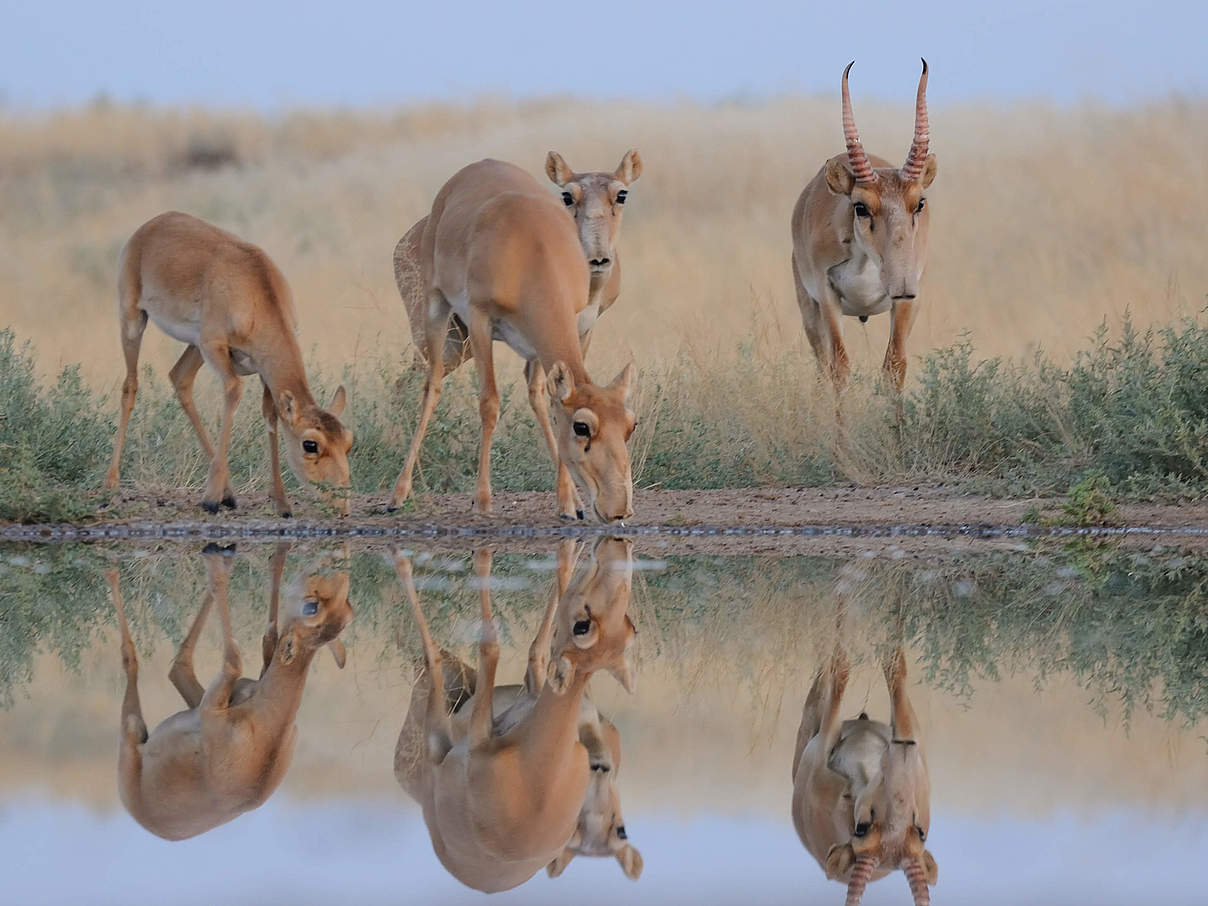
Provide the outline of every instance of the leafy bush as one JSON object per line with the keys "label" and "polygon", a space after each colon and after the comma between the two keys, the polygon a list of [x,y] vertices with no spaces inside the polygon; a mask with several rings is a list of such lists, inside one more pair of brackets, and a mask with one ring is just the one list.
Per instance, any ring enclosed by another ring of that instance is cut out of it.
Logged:
{"label": "leafy bush", "polygon": [[77,366],[67,366],[52,386],[43,386],[36,377],[33,352],[29,344],[18,346],[13,330],[0,330],[0,519],[29,522],[67,520],[88,515],[93,506],[81,499],[80,489],[98,487],[112,443],[113,427],[103,398],[84,385]]}

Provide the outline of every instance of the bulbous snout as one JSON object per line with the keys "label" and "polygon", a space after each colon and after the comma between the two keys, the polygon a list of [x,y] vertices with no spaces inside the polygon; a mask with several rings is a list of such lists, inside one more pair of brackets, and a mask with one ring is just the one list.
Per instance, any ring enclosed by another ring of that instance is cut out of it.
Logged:
{"label": "bulbous snout", "polygon": [[598,520],[606,524],[620,522],[633,516],[632,495],[632,481],[626,481],[624,489],[619,489],[612,493],[600,493],[592,502],[592,508]]}
{"label": "bulbous snout", "polygon": [[606,273],[611,269],[612,261],[610,257],[604,256],[602,257],[594,257],[588,259],[589,269],[595,274]]}

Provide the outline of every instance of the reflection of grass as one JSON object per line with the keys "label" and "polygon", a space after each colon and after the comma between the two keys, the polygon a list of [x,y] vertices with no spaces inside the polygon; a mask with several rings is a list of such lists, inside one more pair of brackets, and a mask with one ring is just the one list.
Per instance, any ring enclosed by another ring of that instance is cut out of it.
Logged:
{"label": "reflection of grass", "polygon": [[[1077,547],[1045,555],[979,555],[938,563],[871,560],[848,562],[822,558],[668,557],[666,570],[637,572],[631,609],[640,631],[639,657],[685,665],[684,689],[715,682],[750,688],[758,698],[776,698],[783,665],[815,664],[833,645],[838,602],[849,610],[847,646],[858,656],[893,644],[899,624],[909,645],[920,653],[929,683],[967,695],[973,678],[1024,672],[1041,684],[1054,675],[1069,673],[1099,701],[1119,697],[1127,713],[1137,708],[1192,722],[1208,714],[1208,557],[1175,555],[1164,558],[1107,548]],[[56,650],[70,665],[114,617],[101,571],[107,564],[122,561],[122,582],[137,639],[182,637],[205,590],[200,556],[173,548],[132,559],[101,547],[11,547],[0,552],[0,703],[28,684],[35,651]],[[359,639],[402,640],[409,656],[418,651],[414,627],[393,569],[376,553],[357,553],[351,558],[354,621],[343,638],[353,647]],[[415,558],[424,611],[437,640],[468,655],[465,627],[477,619],[477,593],[471,584],[469,557]],[[493,602],[503,638],[524,647],[546,601],[553,573],[524,555],[496,555],[493,576],[499,581]],[[231,603],[241,641],[260,637],[267,600],[268,547],[241,548],[232,582]],[[292,553],[286,578],[321,561],[320,550],[306,545]]]}

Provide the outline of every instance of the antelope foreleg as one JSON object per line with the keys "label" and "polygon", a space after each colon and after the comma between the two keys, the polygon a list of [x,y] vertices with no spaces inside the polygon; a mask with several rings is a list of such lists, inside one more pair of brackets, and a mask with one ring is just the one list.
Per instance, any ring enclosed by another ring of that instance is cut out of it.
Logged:
{"label": "antelope foreleg", "polygon": [[482,625],[479,648],[479,667],[475,691],[472,701],[468,738],[471,749],[486,747],[491,742],[493,723],[493,695],[499,655],[498,639],[491,608],[490,581],[492,554],[490,548],[476,550],[474,557],[474,568],[479,590]]}

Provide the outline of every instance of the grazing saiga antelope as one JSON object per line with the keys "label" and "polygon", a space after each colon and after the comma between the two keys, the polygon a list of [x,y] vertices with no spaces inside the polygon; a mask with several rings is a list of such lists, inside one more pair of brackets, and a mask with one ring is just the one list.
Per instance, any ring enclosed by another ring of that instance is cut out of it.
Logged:
{"label": "grazing saiga antelope", "polygon": [[927,255],[930,216],[925,191],[936,177],[936,156],[929,153],[929,129],[926,103],[927,67],[925,59],[917,91],[914,138],[905,163],[900,169],[864,151],[853,118],[848,83],[849,64],[842,77],[842,117],[847,153],[831,158],[807,185],[795,205],[791,221],[793,277],[805,330],[820,367],[840,392],[849,374],[849,362],[842,335],[842,316],[856,316],[865,322],[870,315],[891,312],[890,337],[883,364],[885,378],[900,392],[906,375],[906,343],[919,310],[918,295]]}
{"label": "grazing saiga antelope", "polygon": [[[642,867],[640,854],[629,844],[620,813],[596,799],[614,800],[615,790],[600,789],[614,783],[620,750],[605,752],[607,732],[585,693],[588,679],[597,669],[608,669],[628,691],[634,687],[630,651],[636,632],[627,612],[631,582],[631,541],[611,538],[598,544],[590,566],[574,578],[565,594],[553,594],[531,652],[524,686],[494,686],[499,649],[491,616],[489,581],[491,553],[481,550],[474,556],[483,620],[477,673],[433,644],[416,593],[409,559],[397,552],[394,564],[408,595],[423,644],[426,669],[416,682],[394,757],[397,782],[421,805],[434,849],[444,868],[465,885],[489,893],[519,886],[544,866],[556,876],[570,860],[567,849],[615,855],[628,876],[636,878]],[[593,735],[604,743],[597,749]]]}
{"label": "grazing saiga antelope", "polygon": [[830,662],[818,672],[804,706],[793,765],[792,818],[799,837],[828,877],[848,883],[847,906],[858,906],[867,884],[901,867],[907,877],[915,906],[930,906],[929,885],[937,883],[937,863],[924,845],[930,822],[930,782],[914,710],[906,693],[906,662],[901,648],[891,653],[882,663],[893,713],[888,726],[861,713],[857,719],[842,721],[838,713],[849,675],[849,663],[841,649],[837,649]]}
{"label": "grazing saiga antelope", "polygon": [[[484,160],[461,169],[439,191],[420,237],[419,257],[427,307],[423,311],[428,369],[419,421],[389,505],[397,508],[411,493],[413,472],[425,432],[440,395],[450,321],[455,316],[465,325],[479,377],[482,433],[474,511],[484,515],[491,511],[490,446],[500,407],[492,353],[493,340],[503,340],[528,363],[529,397],[557,472],[557,509],[562,518],[582,518],[584,511],[575,483],[586,489],[595,516],[607,523],[632,516],[632,480],[627,443],[637,421],[627,406],[634,368],[628,364],[607,387],[593,383],[585,369],[580,341],[580,316],[589,308],[589,273],[574,223],[564,207],[519,167],[495,160]],[[542,405],[542,390],[548,389],[548,400]]]}
{"label": "grazing saiga antelope", "polygon": [[[593,324],[618,298],[621,286],[621,272],[618,248],[622,216],[631,184],[640,177],[643,166],[639,151],[630,149],[614,172],[574,173],[559,152],[549,151],[544,168],[551,181],[561,189],[561,199],[574,217],[590,272],[589,303],[578,319],[582,352],[586,358]],[[415,346],[427,360],[426,315],[427,297],[420,260],[421,241],[428,219],[426,215],[409,229],[396,246],[393,259],[396,284],[404,302]],[[443,351],[445,373],[449,374],[471,357],[466,324],[455,313],[450,319]],[[539,391],[529,397],[535,412],[544,404]],[[533,384],[532,370],[540,365],[535,362],[526,362],[526,378]]]}
{"label": "grazing saiga antelope", "polygon": [[[183,840],[208,831],[264,803],[280,784],[290,764],[297,735],[295,722],[311,662],[318,648],[329,645],[339,667],[344,665],[345,651],[337,636],[351,619],[348,572],[310,576],[287,599],[285,621],[278,633],[278,601],[288,545],[280,545],[272,558],[272,584],[268,623],[263,642],[263,667],[258,680],[242,677],[241,658],[232,634],[228,600],[228,587],[235,551],[210,545],[205,555],[210,589],[172,664],[169,677],[188,708],[167,718],[149,734],[143,718],[137,687],[138,664],[125,613],[116,569],[107,574],[118,617],[126,685],[121,715],[118,779],[120,797],[129,814],[148,831],[167,840]],[[224,637],[223,666],[211,685],[203,690],[193,670],[193,652],[212,604],[218,606]]]}
{"label": "grazing saiga antelope", "polygon": [[[297,320],[288,283],[264,251],[200,219],[172,211],[153,218],[138,229],[122,249],[119,264],[119,325],[126,366],[119,425],[105,487],[117,488],[124,439],[137,390],[137,368],[142,339],[148,319],[187,347],[169,374],[179,400],[211,462],[202,507],[216,513],[220,504],[233,509],[236,504],[230,481],[228,457],[234,414],[242,393],[241,376],[259,374],[263,385],[262,410],[269,436],[273,502],[279,516],[292,515],[282,481],[278,450],[278,421],[284,431],[286,460],[300,480],[346,490],[350,484],[348,457],[354,436],[339,420],[347,398],[341,385],[326,410],[317,404],[309,388],[297,335]],[[224,408],[217,448],[211,442],[193,401],[193,382],[205,362],[223,378]],[[321,487],[321,495],[349,515],[348,496]]]}

